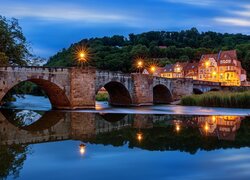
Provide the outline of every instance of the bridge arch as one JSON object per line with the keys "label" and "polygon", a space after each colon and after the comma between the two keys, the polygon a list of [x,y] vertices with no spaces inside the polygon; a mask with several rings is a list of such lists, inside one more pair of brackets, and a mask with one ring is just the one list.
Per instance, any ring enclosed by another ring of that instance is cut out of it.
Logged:
{"label": "bridge arch", "polygon": [[211,92],[220,91],[220,89],[216,88],[212,88],[208,91]]}
{"label": "bridge arch", "polygon": [[109,102],[111,105],[118,106],[128,106],[132,104],[132,99],[130,94],[128,90],[125,85],[124,86],[121,82],[115,81],[111,81],[101,86],[99,86],[96,92],[96,95],[100,88],[104,87],[107,91],[109,95]]}
{"label": "bridge arch", "polygon": [[165,85],[159,84],[153,87],[153,103],[156,104],[168,104],[172,102],[173,101],[173,97],[170,91]]}
{"label": "bridge arch", "polygon": [[197,88],[193,88],[193,94],[198,94],[196,95],[203,94],[203,91],[201,89]]}
{"label": "bridge arch", "polygon": [[5,89],[4,91],[5,92],[0,94],[0,101],[4,100],[3,99],[9,91],[19,84],[23,82],[31,82],[35,84],[41,88],[47,95],[51,103],[53,109],[58,109],[58,108],[62,109],[66,109],[70,107],[70,102],[68,98],[64,89],[63,89],[58,85],[54,82],[48,81],[50,80],[32,78],[31,79],[27,79],[22,81],[13,82],[12,85]]}

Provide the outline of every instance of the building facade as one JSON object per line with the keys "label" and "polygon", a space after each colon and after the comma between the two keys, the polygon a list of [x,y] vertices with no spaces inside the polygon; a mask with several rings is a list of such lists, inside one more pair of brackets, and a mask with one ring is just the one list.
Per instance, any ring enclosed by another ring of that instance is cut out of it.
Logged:
{"label": "building facade", "polygon": [[238,59],[236,50],[232,50],[228,51],[221,51],[217,54],[206,54],[202,56],[199,62],[187,63],[189,62],[182,63],[178,62],[174,64],[170,64],[165,66],[162,71],[156,71],[159,76],[167,78],[191,78],[195,80],[207,81],[216,82],[220,82],[222,86],[233,86],[248,85],[247,78],[246,71],[242,68],[241,63]]}

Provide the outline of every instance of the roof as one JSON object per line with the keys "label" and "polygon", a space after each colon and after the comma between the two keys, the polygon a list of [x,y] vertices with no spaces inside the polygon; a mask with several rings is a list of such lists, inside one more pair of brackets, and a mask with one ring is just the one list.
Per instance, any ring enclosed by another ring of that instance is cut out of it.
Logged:
{"label": "roof", "polygon": [[198,68],[199,63],[198,62],[195,62],[191,63],[187,63],[187,64],[184,68],[185,71],[193,70],[197,70]]}
{"label": "roof", "polygon": [[173,72],[173,69],[174,65],[172,64],[167,64],[164,68],[163,72]]}
{"label": "roof", "polygon": [[222,60],[229,60],[227,59],[233,60],[237,60],[237,54],[236,50],[231,50],[227,51],[220,51],[220,53],[218,55],[219,59]]}
{"label": "roof", "polygon": [[206,54],[201,56],[201,62],[203,59],[207,59],[212,58],[216,60],[217,62],[218,58],[218,54]]}

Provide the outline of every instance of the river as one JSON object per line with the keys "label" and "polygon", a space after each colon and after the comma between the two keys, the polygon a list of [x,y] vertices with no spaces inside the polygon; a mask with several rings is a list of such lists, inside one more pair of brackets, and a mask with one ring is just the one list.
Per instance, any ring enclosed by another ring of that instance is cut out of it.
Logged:
{"label": "river", "polygon": [[95,110],[57,111],[52,110],[48,99],[41,97],[25,96],[25,99],[18,98],[16,102],[9,104],[8,108],[2,108],[0,112],[0,179],[81,179],[148,179],[152,180],[159,179],[250,179],[250,126],[249,109],[237,109],[171,106],[166,105],[124,108],[115,108],[110,106],[105,102],[97,102]]}

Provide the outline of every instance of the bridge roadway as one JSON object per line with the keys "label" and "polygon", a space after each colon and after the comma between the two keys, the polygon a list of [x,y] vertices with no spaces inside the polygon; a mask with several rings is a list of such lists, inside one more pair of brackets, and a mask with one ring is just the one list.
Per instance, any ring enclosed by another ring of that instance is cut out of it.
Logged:
{"label": "bridge roadway", "polygon": [[200,93],[212,90],[221,90],[221,87],[219,83],[200,81],[195,81],[191,79],[170,79],[135,73],[129,74],[118,72],[104,71],[91,68],[78,68],[74,67],[70,68],[33,67],[32,67],[0,67],[0,102],[8,92],[15,86],[22,82],[29,81],[34,83],[41,87],[47,94],[54,109],[76,109],[95,108],[95,97],[100,88],[105,87],[109,94],[110,98],[110,104],[116,106],[134,106],[158,104],[167,104],[173,101],[180,100],[182,96],[193,94],[194,91]]}

